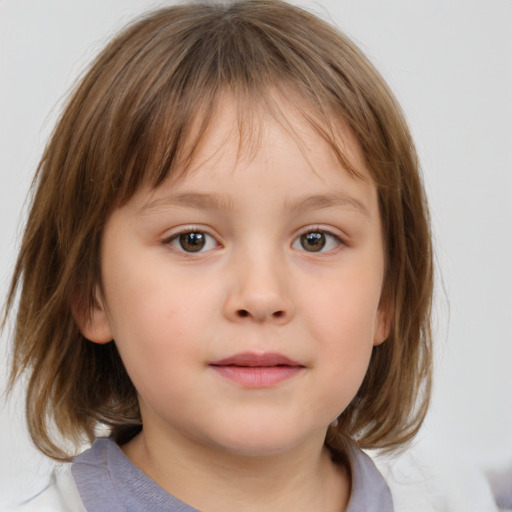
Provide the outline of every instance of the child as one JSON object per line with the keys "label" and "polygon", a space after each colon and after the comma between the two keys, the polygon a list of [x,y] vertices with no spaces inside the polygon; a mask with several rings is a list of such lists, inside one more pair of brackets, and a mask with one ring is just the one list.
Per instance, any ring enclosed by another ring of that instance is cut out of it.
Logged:
{"label": "child", "polygon": [[[44,154],[7,305],[9,312],[19,291],[11,382],[28,372],[27,419],[33,441],[44,454],[66,462],[74,456],[63,446],[89,439],[93,446],[56,473],[49,487],[19,510],[137,510],[391,512],[394,499],[381,475],[361,449],[393,450],[405,445],[418,431],[428,406],[431,383],[430,309],[432,290],[432,253],[427,209],[414,148],[400,109],[380,76],[348,39],[313,15],[281,1],[247,0],[228,3],[191,3],[159,10],[127,28],[104,49],[73,95]],[[109,437],[96,437],[106,425]]]}

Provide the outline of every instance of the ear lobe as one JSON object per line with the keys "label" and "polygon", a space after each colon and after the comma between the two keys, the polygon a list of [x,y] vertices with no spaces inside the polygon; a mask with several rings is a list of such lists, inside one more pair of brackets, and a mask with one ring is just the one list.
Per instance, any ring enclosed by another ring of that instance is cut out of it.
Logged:
{"label": "ear lobe", "polygon": [[87,307],[84,300],[77,300],[73,301],[72,312],[74,318],[83,336],[94,343],[103,344],[110,342],[113,338],[112,332],[109,319],[102,301],[99,297],[99,293],[95,293],[95,299],[92,307]]}
{"label": "ear lobe", "polygon": [[392,324],[393,308],[388,307],[385,305],[381,304],[377,313],[374,335],[374,340],[373,345],[376,346],[382,344],[389,337],[391,330]]}

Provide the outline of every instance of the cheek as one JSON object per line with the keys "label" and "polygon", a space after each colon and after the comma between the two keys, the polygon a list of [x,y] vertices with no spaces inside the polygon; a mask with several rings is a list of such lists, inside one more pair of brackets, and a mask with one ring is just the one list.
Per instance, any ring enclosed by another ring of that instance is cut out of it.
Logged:
{"label": "cheek", "polygon": [[378,315],[381,290],[380,277],[365,276],[361,278],[355,272],[350,274],[333,276],[327,284],[317,289],[311,286],[307,287],[308,293],[303,296],[301,308],[307,318],[307,323],[312,331],[313,337],[323,343],[332,343],[333,349],[337,347],[341,350],[351,347],[357,349],[364,345],[372,346],[375,328]]}
{"label": "cheek", "polygon": [[331,390],[333,403],[340,412],[348,405],[357,391],[366,373],[373,348],[380,295],[380,281],[372,278],[371,282],[348,278],[336,281],[344,285],[324,287],[323,292],[309,297],[303,307],[307,315],[305,326],[315,343],[319,366],[323,369],[320,375],[324,388]]}
{"label": "cheek", "polygon": [[[153,331],[162,332],[163,336],[173,333],[182,334],[195,326],[196,322],[191,321],[194,312],[199,312],[204,315],[208,298],[214,294],[211,285],[208,289],[208,280],[201,280],[180,269],[173,268],[169,263],[167,254],[163,251],[139,250],[138,255],[135,250],[129,257],[112,251],[109,259],[105,261],[104,273],[106,277],[105,290],[113,330],[117,333],[117,338]],[[141,336],[142,343],[147,336]]]}
{"label": "cheek", "polygon": [[153,387],[159,389],[171,379],[178,378],[186,366],[185,363],[194,355],[196,361],[201,361],[205,331],[204,326],[211,322],[209,310],[205,302],[212,292],[204,289],[199,293],[187,280],[166,272],[155,261],[142,264],[137,268],[131,267],[119,257],[106,273],[108,279],[105,283],[105,293],[107,298],[110,322],[114,339],[126,368],[135,386],[143,395]]}

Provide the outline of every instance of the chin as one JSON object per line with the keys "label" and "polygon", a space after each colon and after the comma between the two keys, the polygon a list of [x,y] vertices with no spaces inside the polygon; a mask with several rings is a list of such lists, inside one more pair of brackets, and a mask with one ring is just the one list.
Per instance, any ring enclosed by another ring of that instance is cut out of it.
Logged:
{"label": "chin", "polygon": [[254,457],[261,457],[278,455],[288,452],[301,445],[316,439],[319,445],[322,446],[325,436],[326,428],[313,433],[301,432],[297,432],[296,425],[288,426],[275,426],[269,427],[268,425],[256,424],[244,429],[241,428],[231,432],[225,430],[222,437],[215,440],[216,444],[225,451],[237,456]]}

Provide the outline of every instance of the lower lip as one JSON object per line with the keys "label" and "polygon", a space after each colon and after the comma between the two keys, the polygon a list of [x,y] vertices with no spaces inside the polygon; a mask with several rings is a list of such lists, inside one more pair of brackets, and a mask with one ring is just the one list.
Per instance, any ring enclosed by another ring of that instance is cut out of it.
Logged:
{"label": "lower lip", "polygon": [[226,366],[219,366],[211,365],[211,368],[223,377],[247,388],[266,388],[274,386],[295,376],[305,368],[299,366],[281,366],[259,367],[235,366],[228,365]]}

